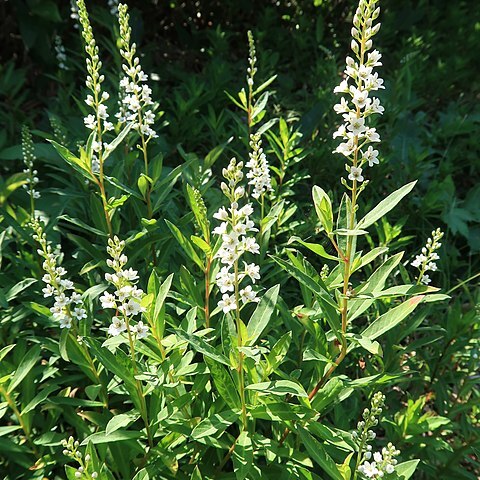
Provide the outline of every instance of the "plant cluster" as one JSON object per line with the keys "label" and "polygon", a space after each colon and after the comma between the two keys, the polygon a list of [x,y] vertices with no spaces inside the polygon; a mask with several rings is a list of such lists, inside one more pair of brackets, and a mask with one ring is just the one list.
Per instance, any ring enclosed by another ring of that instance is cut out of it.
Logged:
{"label": "plant cluster", "polygon": [[[407,220],[391,217],[397,206],[416,188],[416,180],[396,188],[378,172],[387,168],[388,142],[379,147],[382,122],[390,105],[382,97],[389,84],[376,71],[386,60],[372,44],[380,30],[380,0],[361,0],[352,16],[350,51],[333,93],[342,94],[330,124],[316,134],[315,142],[330,145],[329,133],[335,126],[332,166],[338,157],[347,174],[333,167],[327,182],[304,193],[311,182],[303,166],[312,155],[296,116],[278,115],[280,99],[272,89],[283,78],[272,75],[262,82],[264,64],[251,31],[247,33],[248,52],[245,85],[223,97],[232,103],[220,114],[211,106],[201,122],[181,123],[204,102],[215,104],[208,88],[193,81],[171,97],[155,97],[154,86],[159,76],[145,73],[127,5],[109,0],[104,25],[113,25],[114,42],[97,42],[97,12],[84,0],[76,0],[71,12],[83,41],[86,60],[86,88],[76,92],[76,126],[59,113],[50,115],[51,133],[23,127],[21,141],[22,171],[10,175],[0,196],[0,306],[0,471],[5,479],[224,479],[248,480],[282,478],[351,480],[429,478],[475,478],[479,475],[478,394],[478,294],[466,288],[478,276],[474,271],[442,294],[436,286],[447,273],[444,232],[437,227],[413,261],[405,260],[425,240],[401,234]],[[72,53],[56,41],[59,80],[79,69]],[[177,112],[162,123],[164,104],[175,101]]]}

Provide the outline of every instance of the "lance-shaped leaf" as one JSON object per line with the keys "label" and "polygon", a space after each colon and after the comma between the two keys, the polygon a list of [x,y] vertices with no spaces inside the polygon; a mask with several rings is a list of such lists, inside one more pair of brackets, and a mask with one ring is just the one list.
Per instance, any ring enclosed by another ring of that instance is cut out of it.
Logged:
{"label": "lance-shaped leaf", "polygon": [[420,304],[424,298],[424,295],[418,295],[407,300],[398,306],[388,311],[379,317],[366,328],[361,334],[362,336],[372,340],[377,338],[396,326]]}
{"label": "lance-shaped leaf", "polygon": [[335,480],[344,480],[343,476],[335,462],[326,452],[322,444],[318,441],[303,428],[299,427],[298,430],[301,439],[308,453],[311,457],[329,476],[331,478]]}
{"label": "lance-shaped leaf", "polygon": [[329,197],[325,191],[321,188],[317,186],[314,186],[312,192],[313,199],[316,212],[321,224],[325,230],[327,234],[331,234],[333,229],[333,213],[331,201]]}
{"label": "lance-shaped leaf", "polygon": [[252,469],[254,457],[252,440],[249,433],[244,430],[240,434],[236,442],[233,453],[233,463],[236,480],[243,480],[247,479],[250,471]]}
{"label": "lance-shaped leaf", "polygon": [[239,418],[241,411],[237,409],[235,410],[227,410],[219,413],[215,413],[204,419],[194,428],[191,435],[193,439],[197,440],[207,436],[214,436],[218,437],[233,423]]}
{"label": "lance-shaped leaf", "polygon": [[387,197],[383,200],[359,221],[357,225],[357,229],[364,229],[368,227],[374,223],[395,207],[414,187],[416,183],[416,180],[404,186],[392,193]]}
{"label": "lance-shaped leaf", "polygon": [[268,290],[262,297],[249,322],[247,328],[247,338],[245,344],[248,346],[254,345],[257,340],[266,328],[275,309],[280,287],[281,286],[277,285]]}

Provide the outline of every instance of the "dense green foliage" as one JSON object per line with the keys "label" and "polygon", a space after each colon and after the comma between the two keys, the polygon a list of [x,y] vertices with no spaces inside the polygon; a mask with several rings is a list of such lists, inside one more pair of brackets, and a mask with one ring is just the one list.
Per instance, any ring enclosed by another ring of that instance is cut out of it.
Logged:
{"label": "dense green foliage", "polygon": [[[480,217],[479,79],[474,70],[480,44],[478,2],[380,0],[382,28],[373,43],[383,53],[381,72],[386,88],[378,93],[386,112],[374,123],[381,136],[380,165],[368,170],[369,185],[360,194],[356,212],[339,178],[347,176],[332,136],[339,124],[333,89],[340,81],[350,43],[354,1],[266,1],[130,2],[132,37],[152,91],[158,137],[147,141],[128,122],[104,133],[113,147],[96,152],[83,120],[88,114],[84,43],[66,1],[22,0],[0,4],[2,46],[0,85],[0,479],[84,478],[117,479],[357,478],[362,449],[352,433],[378,391],[387,397],[375,429],[374,451],[393,443],[399,451],[397,471],[384,478],[473,479],[480,477],[479,300]],[[246,163],[252,150],[250,133],[260,132],[270,166],[273,188],[257,201],[249,188],[245,194],[253,204],[259,254],[248,259],[260,265],[259,305],[246,304],[241,318],[216,307],[223,296],[214,282],[221,265],[215,255],[222,241],[210,233],[220,223],[212,214],[236,200],[219,187],[231,156]],[[151,329],[147,338],[107,334],[114,310],[103,308],[99,297],[119,286],[104,276],[113,272],[107,247],[119,248],[112,235],[124,240],[128,265],[139,272],[144,322]],[[87,2],[105,80],[100,84],[112,97],[106,100],[114,124],[125,37],[105,2]],[[57,258],[81,295],[86,317],[63,329],[50,313],[53,300],[41,294],[48,246],[62,245]],[[422,286],[411,263],[437,227],[445,232],[430,286]],[[245,73],[249,54],[248,29],[256,40],[255,92],[250,99]],[[79,443],[85,470],[79,478],[75,442],[61,443],[72,435]],[[65,47],[65,69],[60,68],[55,48],[57,34]],[[34,227],[47,243],[38,245],[31,224],[33,210],[43,223]],[[98,155],[105,172],[95,174],[91,159]],[[38,200],[27,194],[37,176]]]}

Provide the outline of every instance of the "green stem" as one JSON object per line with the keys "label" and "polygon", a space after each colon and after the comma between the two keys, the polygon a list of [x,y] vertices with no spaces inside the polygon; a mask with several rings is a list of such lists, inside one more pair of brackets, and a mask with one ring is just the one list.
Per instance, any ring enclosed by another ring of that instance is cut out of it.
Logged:
{"label": "green stem", "polygon": [[0,385],[0,393],[5,399],[7,403],[17,418],[21,428],[24,433],[26,439],[32,450],[34,454],[37,458],[42,458],[38,451],[36,446],[33,441],[28,428],[20,412],[17,407],[13,398],[4,387]]}
{"label": "green stem", "polygon": [[236,316],[237,334],[239,353],[238,379],[239,383],[240,396],[242,408],[242,416],[243,430],[247,430],[247,415],[245,399],[245,390],[243,366],[244,360],[244,354],[239,350],[243,346],[242,329],[242,325],[240,315],[240,306],[239,283],[238,260],[234,261],[234,274],[236,310]]}
{"label": "green stem", "polygon": [[127,333],[129,342],[130,350],[135,377],[137,391],[140,399],[141,415],[145,425],[147,434],[148,441],[150,448],[153,448],[153,437],[152,437],[148,419],[148,415],[145,397],[143,393],[143,389],[140,381],[137,377],[139,372],[138,371],[138,367],[136,361],[136,355],[133,338],[130,329],[129,320],[128,316],[124,316],[125,321],[127,328]]}

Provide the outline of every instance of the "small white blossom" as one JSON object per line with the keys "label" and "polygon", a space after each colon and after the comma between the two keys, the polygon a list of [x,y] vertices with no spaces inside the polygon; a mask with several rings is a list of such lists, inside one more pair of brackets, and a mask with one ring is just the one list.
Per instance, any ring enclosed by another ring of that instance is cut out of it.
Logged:
{"label": "small white blossom", "polygon": [[362,175],[362,168],[360,167],[356,167],[352,166],[349,173],[348,178],[349,180],[361,182],[364,181],[364,177]]}

